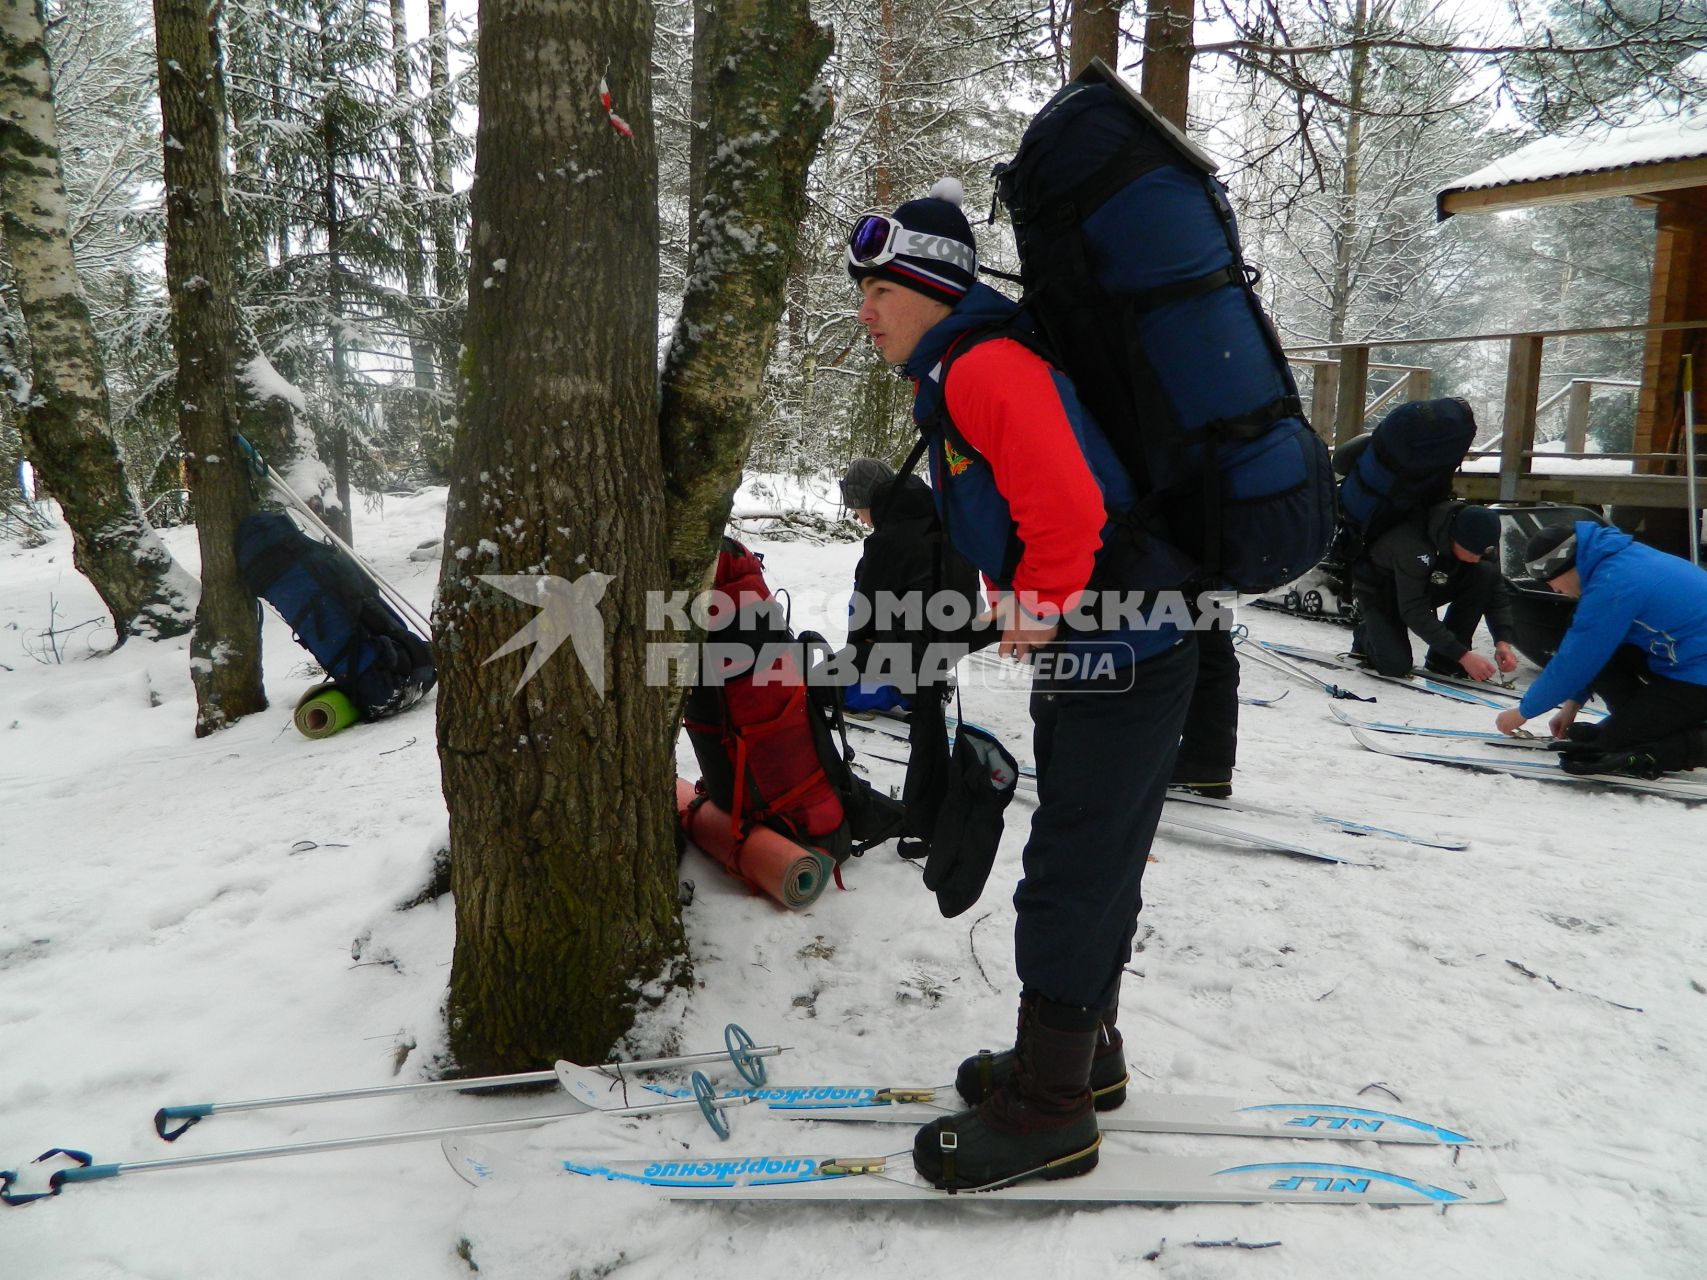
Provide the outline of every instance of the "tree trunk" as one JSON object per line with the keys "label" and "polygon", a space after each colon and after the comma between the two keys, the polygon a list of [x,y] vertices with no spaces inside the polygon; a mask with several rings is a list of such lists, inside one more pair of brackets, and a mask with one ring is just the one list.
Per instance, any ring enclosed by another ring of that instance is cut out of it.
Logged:
{"label": "tree trunk", "polygon": [[[348,544],[354,545],[351,440],[347,345],[343,328],[344,292],[342,256],[343,226],[338,176],[342,150],[338,115],[334,105],[335,95],[329,94],[322,110],[323,188],[322,194],[326,232],[328,310],[331,324],[331,373],[329,393],[332,426],[331,459],[338,509],[326,513],[326,524]],[[329,8],[321,8],[322,74],[329,85],[337,73],[329,53],[332,19]]]}
{"label": "tree trunk", "polygon": [[[408,418],[414,431],[436,438],[440,428],[433,347],[419,324],[424,307],[424,286],[427,273],[425,228],[418,217],[421,208],[416,146],[411,114],[400,111],[397,118],[398,184],[403,199],[410,203],[411,225],[420,227],[422,234],[412,243],[403,245],[406,292],[409,300],[407,320],[414,396],[408,398]],[[412,101],[412,93],[405,0],[390,0],[393,79],[398,101]],[[430,443],[426,451],[430,460],[437,452]]]}
{"label": "tree trunk", "polygon": [[1119,19],[1122,0],[1072,0],[1070,26],[1070,41],[1071,59],[1069,75],[1074,78],[1089,65],[1093,58],[1101,58],[1112,68],[1118,69]]}
{"label": "tree trunk", "polygon": [[[461,1068],[480,1073],[522,1069],[560,1057],[596,1062],[631,1024],[637,988],[686,971],[677,902],[672,737],[660,731],[664,690],[646,682],[647,592],[665,587],[666,544],[657,411],[657,178],[649,78],[652,12],[646,0],[488,0],[481,11],[479,117],[473,198],[472,287],[464,340],[466,386],[453,455],[437,633],[440,664],[439,749],[449,815],[457,928],[449,997],[449,1044]],[[480,581],[479,575],[545,575],[542,647],[484,664],[536,614]],[[584,643],[556,654],[518,688],[529,659],[544,661],[568,624]],[[634,137],[623,137],[598,106],[601,76]],[[603,664],[585,669],[602,634]]]}
{"label": "tree trunk", "polygon": [[1182,130],[1187,128],[1190,71],[1193,48],[1194,0],[1150,0],[1144,36],[1141,93],[1160,114]]}
{"label": "tree trunk", "polygon": [[460,403],[461,393],[456,387],[460,333],[448,320],[465,291],[466,271],[459,266],[455,222],[452,213],[451,111],[446,0],[426,0],[429,42],[429,108],[427,112],[433,199],[429,218],[436,311],[434,342],[438,355],[437,365],[446,385],[446,401]]}
{"label": "tree trunk", "polygon": [[712,65],[718,22],[718,0],[694,0],[694,14],[690,106],[689,183],[689,257],[697,247],[700,213],[705,193],[708,146]]}
{"label": "tree trunk", "polygon": [[133,634],[158,639],[182,634],[191,627],[195,588],[149,526],[125,474],[110,427],[108,391],[88,308],[77,283],[52,97],[52,84],[40,0],[0,0],[0,237],[8,254],[31,349],[31,398],[19,421],[26,450],[44,485],[58,499],[73,535],[74,564],[87,576],[112,616],[118,644]]}
{"label": "tree trunk", "polygon": [[696,590],[706,583],[752,441],[760,382],[772,350],[800,227],[806,218],[805,178],[829,121],[831,106],[816,77],[830,50],[830,33],[811,22],[805,0],[725,0],[719,30],[705,206],[707,216],[664,371],[661,432],[669,510],[669,580],[675,589]]}
{"label": "tree trunk", "polygon": [[[1357,215],[1360,177],[1364,94],[1369,55],[1367,44],[1359,42],[1352,48],[1346,112],[1345,152],[1340,193],[1333,232],[1334,270],[1329,299],[1328,342],[1343,342],[1346,333],[1353,289],[1353,258],[1359,228]],[[1353,38],[1360,40],[1368,33],[1367,0],[1357,0],[1353,23]],[[1341,394],[1362,394],[1362,389],[1341,387]]]}
{"label": "tree trunk", "polygon": [[239,522],[252,511],[251,478],[233,440],[240,426],[237,381],[239,323],[234,298],[231,239],[225,204],[224,87],[219,71],[218,34],[203,0],[154,0],[163,128],[167,224],[166,267],[177,359],[178,422],[186,458],[202,560],[202,592],[192,643],[191,674],[197,700],[196,736],[204,736],[268,705],[262,677],[259,607],[238,571],[234,541]]}

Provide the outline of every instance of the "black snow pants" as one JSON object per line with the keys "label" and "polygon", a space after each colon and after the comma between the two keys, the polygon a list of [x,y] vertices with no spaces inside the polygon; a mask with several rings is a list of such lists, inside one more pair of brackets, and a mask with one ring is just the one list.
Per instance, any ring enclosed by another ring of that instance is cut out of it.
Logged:
{"label": "black snow pants", "polygon": [[1016,969],[1025,990],[1061,1004],[1100,1009],[1114,1003],[1142,905],[1141,882],[1162,808],[1194,682],[1198,651],[1194,632],[1172,648],[1121,671],[1118,683],[1035,690],[1031,697],[1039,801],[1023,856],[1023,878],[1014,894]]}

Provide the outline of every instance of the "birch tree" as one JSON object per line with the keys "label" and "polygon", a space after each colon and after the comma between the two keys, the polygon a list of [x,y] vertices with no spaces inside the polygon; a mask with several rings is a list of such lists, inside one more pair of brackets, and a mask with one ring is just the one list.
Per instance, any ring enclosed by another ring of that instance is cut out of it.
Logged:
{"label": "birch tree", "polygon": [[[111,430],[109,393],[89,311],[78,284],[54,112],[52,75],[46,51],[43,13],[38,0],[0,0],[0,239],[6,248],[31,350],[26,395],[21,399],[20,428],[27,452],[45,486],[59,502],[73,534],[74,563],[87,576],[113,618],[118,644],[134,634],[158,639],[181,634],[190,628],[195,588],[151,529],[125,474]],[[20,370],[8,380],[21,387],[25,380]]]}

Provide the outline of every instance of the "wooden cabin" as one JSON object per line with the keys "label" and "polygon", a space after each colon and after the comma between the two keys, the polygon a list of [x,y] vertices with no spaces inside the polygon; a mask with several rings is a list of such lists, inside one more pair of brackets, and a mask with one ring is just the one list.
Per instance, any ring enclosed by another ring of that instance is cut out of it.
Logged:
{"label": "wooden cabin", "polygon": [[[1700,327],[1680,327],[1707,321],[1707,105],[1696,103],[1678,111],[1655,103],[1643,116],[1624,124],[1598,126],[1567,137],[1544,137],[1454,182],[1436,194],[1438,218],[1620,197],[1654,210],[1657,232],[1646,340],[1637,404],[1633,451],[1639,455],[1678,455],[1686,421],[1678,388],[1683,355],[1694,356],[1694,418],[1698,435],[1707,422],[1707,372],[1700,368],[1707,355],[1707,336]],[[1635,460],[1638,474],[1676,474],[1680,469],[1659,456]]]}

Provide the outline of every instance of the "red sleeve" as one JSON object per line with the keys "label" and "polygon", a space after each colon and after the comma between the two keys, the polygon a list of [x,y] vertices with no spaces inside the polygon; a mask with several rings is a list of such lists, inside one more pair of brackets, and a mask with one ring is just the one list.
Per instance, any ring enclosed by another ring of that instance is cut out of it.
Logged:
{"label": "red sleeve", "polygon": [[995,483],[1014,519],[1025,551],[1014,575],[1014,590],[1060,609],[1069,611],[1088,582],[1107,518],[1101,489],[1086,460],[1056,389],[1051,368],[1033,352],[1009,338],[983,342],[953,362],[943,396],[955,428],[990,465]]}

